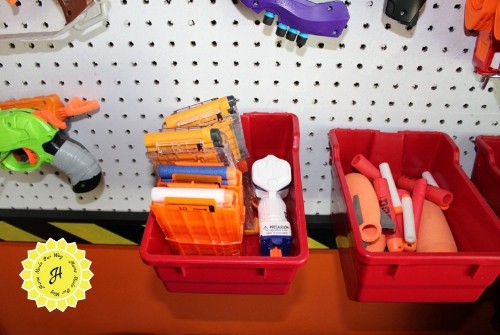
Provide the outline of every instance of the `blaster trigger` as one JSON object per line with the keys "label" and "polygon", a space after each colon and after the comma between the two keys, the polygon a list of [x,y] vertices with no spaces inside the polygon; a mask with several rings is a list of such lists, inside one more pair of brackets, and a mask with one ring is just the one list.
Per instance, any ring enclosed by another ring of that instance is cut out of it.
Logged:
{"label": "blaster trigger", "polygon": [[17,161],[20,162],[24,163],[28,163],[31,165],[36,165],[38,162],[38,157],[34,151],[28,148],[21,148],[11,152],[14,156]]}

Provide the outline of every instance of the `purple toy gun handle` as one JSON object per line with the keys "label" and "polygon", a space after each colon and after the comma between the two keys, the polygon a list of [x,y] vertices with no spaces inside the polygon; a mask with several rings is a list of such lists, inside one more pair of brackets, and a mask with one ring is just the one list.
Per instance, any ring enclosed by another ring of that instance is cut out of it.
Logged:
{"label": "purple toy gun handle", "polygon": [[263,23],[271,25],[276,14],[279,19],[276,35],[283,37],[285,34],[287,39],[293,41],[297,37],[297,43],[299,47],[303,46],[307,40],[308,34],[331,37],[336,37],[340,36],[350,17],[346,5],[342,2],[338,1],[334,1],[322,3],[316,3],[305,0],[240,0],[245,6],[251,9],[256,13],[265,11]]}

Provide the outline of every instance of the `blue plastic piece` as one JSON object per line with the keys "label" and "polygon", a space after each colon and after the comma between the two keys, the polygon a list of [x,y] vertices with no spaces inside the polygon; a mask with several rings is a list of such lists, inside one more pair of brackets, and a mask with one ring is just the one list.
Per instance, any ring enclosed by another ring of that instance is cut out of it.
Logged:
{"label": "blue plastic piece", "polygon": [[276,35],[281,36],[279,37],[284,37],[289,28],[290,27],[286,25],[281,22],[278,22],[276,33]]}
{"label": "blue plastic piece", "polygon": [[286,31],[289,29],[289,26],[286,25],[281,22],[278,23],[278,28],[281,29],[282,29]]}
{"label": "blue plastic piece", "polygon": [[264,11],[273,13],[278,16],[280,22],[287,26],[293,27],[299,31],[314,35],[330,37],[339,37],[345,28],[350,17],[346,4],[342,1],[333,1],[318,3],[307,0],[241,0],[242,4],[256,13],[259,13]]}
{"label": "blue plastic piece", "polygon": [[286,38],[287,40],[294,41],[299,33],[299,31],[298,30],[294,28],[290,28],[287,32],[286,34]]}
{"label": "blue plastic piece", "polygon": [[275,14],[269,11],[266,11],[264,15],[263,22],[264,24],[268,25],[272,25],[273,22],[275,17]]}
{"label": "blue plastic piece", "polygon": [[289,256],[292,242],[292,236],[272,236],[266,237],[260,236],[260,251],[262,256],[270,256],[270,250],[274,248],[274,247],[278,247],[281,251],[282,256]]}
{"label": "blue plastic piece", "polygon": [[274,19],[275,15],[275,14],[269,11],[266,11],[265,16],[269,18]]}

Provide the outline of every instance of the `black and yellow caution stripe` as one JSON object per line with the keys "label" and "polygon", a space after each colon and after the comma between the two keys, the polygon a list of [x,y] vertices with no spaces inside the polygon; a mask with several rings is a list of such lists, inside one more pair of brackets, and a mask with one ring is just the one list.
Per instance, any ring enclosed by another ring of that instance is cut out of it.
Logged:
{"label": "black and yellow caution stripe", "polygon": [[147,216],[147,213],[132,213],[72,211],[46,211],[32,210],[28,211],[10,210],[0,210],[0,241],[23,242],[43,242],[50,238],[57,239],[63,238],[69,242],[93,244],[130,245],[138,245],[141,241]]}
{"label": "black and yellow caution stripe", "polygon": [[[99,212],[77,211],[9,210],[0,210],[0,241],[17,242],[43,242],[51,238],[56,240],[63,238],[69,242],[75,242],[79,244],[140,245],[148,213],[137,212],[133,213],[127,212]],[[308,244],[310,249],[331,249],[336,247],[329,216],[306,216],[308,235]]]}

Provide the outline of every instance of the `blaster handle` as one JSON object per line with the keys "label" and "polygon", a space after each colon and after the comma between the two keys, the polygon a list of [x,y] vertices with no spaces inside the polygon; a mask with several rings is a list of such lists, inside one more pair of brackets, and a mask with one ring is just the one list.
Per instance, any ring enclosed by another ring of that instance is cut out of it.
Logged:
{"label": "blaster handle", "polygon": [[386,0],[385,9],[385,14],[391,18],[409,27],[413,27],[416,25],[419,18],[419,13],[424,4],[425,4],[426,0]]}
{"label": "blaster handle", "polygon": [[51,141],[43,145],[44,150],[54,156],[52,164],[67,175],[71,182],[74,193],[81,193],[88,192],[96,188],[100,182],[102,174],[101,169],[96,159],[81,145],[75,142],[65,139],[59,131]]}

